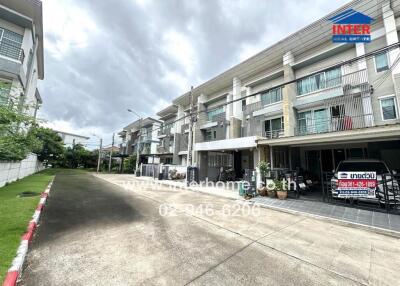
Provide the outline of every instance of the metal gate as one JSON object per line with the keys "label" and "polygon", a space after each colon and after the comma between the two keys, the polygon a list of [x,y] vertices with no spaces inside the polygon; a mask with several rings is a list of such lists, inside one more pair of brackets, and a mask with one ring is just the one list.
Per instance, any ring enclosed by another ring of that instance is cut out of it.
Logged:
{"label": "metal gate", "polygon": [[145,176],[150,177],[157,178],[158,176],[159,169],[159,165],[157,164],[142,164],[142,172],[141,176]]}

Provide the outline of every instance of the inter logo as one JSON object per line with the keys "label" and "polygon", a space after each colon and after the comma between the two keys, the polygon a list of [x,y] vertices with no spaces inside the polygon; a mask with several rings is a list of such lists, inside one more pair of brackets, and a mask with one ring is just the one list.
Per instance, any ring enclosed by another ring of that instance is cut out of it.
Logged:
{"label": "inter logo", "polygon": [[371,25],[370,25],[373,20],[373,18],[352,9],[349,9],[329,19],[329,20],[333,22],[332,29],[332,41],[336,43],[367,43],[371,42]]}

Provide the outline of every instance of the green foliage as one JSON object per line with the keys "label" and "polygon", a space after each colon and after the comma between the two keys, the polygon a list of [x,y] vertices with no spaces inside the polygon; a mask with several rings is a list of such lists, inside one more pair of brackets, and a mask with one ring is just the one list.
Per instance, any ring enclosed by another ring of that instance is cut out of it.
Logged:
{"label": "green foliage", "polygon": [[130,155],[129,157],[124,160],[124,173],[133,173],[135,172],[136,164],[136,155]]}
{"label": "green foliage", "polygon": [[[54,175],[53,170],[45,170],[45,171],[26,177],[16,182],[10,183],[0,189],[0,258],[0,281],[3,281],[5,275],[12,261],[16,254],[17,249],[20,243],[22,234],[26,231],[27,225],[36,207],[41,194]],[[33,196],[24,197],[18,196],[22,193],[27,191],[31,192]]]}
{"label": "green foliage", "polygon": [[72,147],[67,147],[62,157],[57,160],[57,166],[68,168],[94,168],[97,164],[97,156],[98,156],[96,151],[90,151],[86,149],[80,144],[77,144]]}
{"label": "green foliage", "polygon": [[0,160],[13,161],[21,160],[25,158],[30,151],[35,147],[41,146],[39,140],[29,131],[35,124],[34,119],[30,117],[3,106],[0,106]]}
{"label": "green foliage", "polygon": [[274,180],[275,188],[276,191],[288,191],[286,190],[288,189],[284,188],[283,181],[279,180]]}
{"label": "green foliage", "polygon": [[48,164],[55,164],[59,159],[63,158],[64,152],[64,148],[62,138],[54,131],[52,129],[40,127],[36,127],[31,129],[31,133],[40,143],[33,147],[32,151],[38,155],[39,160]]}
{"label": "green foliage", "polygon": [[263,176],[265,177],[268,173],[270,170],[270,163],[268,163],[264,161],[260,161],[259,164],[259,168],[262,175]]}

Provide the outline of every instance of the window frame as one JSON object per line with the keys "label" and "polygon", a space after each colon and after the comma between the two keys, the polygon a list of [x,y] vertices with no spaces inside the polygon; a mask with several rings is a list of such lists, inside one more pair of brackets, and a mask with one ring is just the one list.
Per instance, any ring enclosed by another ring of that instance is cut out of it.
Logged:
{"label": "window frame", "polygon": [[[390,69],[390,64],[389,57],[387,52],[383,52],[385,53],[379,53],[381,54],[374,55],[373,59],[374,63],[374,68],[376,73],[379,73],[384,72]],[[387,69],[380,71],[377,70],[376,60],[376,56],[379,55],[380,55],[383,54],[386,56],[387,64]]]}
{"label": "window frame", "polygon": [[[378,98],[380,106],[380,110],[382,121],[390,121],[399,119],[399,114],[398,112],[399,110],[397,102],[397,98],[396,98],[395,94],[391,94],[391,95],[382,96]],[[382,105],[382,100],[391,99],[389,98],[393,98],[393,103],[395,108],[395,112],[396,114],[395,118],[391,119],[384,119]]]}
{"label": "window frame", "polygon": [[[332,68],[323,70],[319,72],[317,72],[313,75],[302,78],[303,79],[296,80],[296,96],[301,97],[299,96],[304,96],[308,95],[325,90],[333,88],[335,88],[341,85],[342,79],[342,78],[344,75],[344,73],[342,67],[337,67],[339,68]],[[318,75],[322,75],[323,73],[324,81],[324,87],[316,90],[305,93],[299,94],[299,82],[306,80],[310,81],[312,77],[316,77]],[[336,69],[340,71],[339,83],[336,85],[327,87],[327,81],[326,72],[331,71]]]}

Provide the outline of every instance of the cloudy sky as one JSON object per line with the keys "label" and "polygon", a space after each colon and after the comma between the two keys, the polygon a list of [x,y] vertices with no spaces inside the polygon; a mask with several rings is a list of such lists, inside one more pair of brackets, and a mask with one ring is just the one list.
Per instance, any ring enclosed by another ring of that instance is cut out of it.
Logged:
{"label": "cloudy sky", "polygon": [[195,86],[207,80],[321,17],[349,1],[340,0],[189,0],[43,0],[45,61],[45,79],[39,86],[44,102],[39,114],[50,126],[56,129],[90,136],[95,133],[103,137],[106,144],[110,144],[112,132],[117,132],[135,118],[125,110],[130,107],[143,116],[151,116],[164,107],[174,98],[189,90],[191,85]]}

